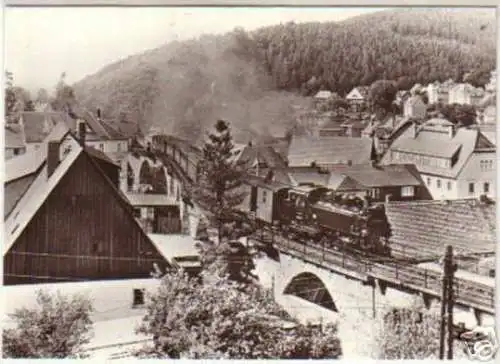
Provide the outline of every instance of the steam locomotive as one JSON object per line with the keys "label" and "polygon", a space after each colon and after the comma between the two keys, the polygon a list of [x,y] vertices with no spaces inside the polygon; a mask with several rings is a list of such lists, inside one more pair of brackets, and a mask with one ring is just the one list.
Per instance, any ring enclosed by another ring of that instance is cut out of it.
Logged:
{"label": "steam locomotive", "polygon": [[[387,257],[391,255],[389,240],[391,233],[390,227],[383,204],[371,204],[368,198],[362,199],[358,197],[338,194],[333,190],[312,184],[302,185],[296,187],[278,186],[274,183],[264,185],[260,182],[260,186],[252,185],[249,210],[255,215],[257,221],[262,224],[276,227],[286,235],[300,241],[307,241],[321,244],[330,248],[355,251],[367,254]],[[263,194],[269,198],[259,199]]]}

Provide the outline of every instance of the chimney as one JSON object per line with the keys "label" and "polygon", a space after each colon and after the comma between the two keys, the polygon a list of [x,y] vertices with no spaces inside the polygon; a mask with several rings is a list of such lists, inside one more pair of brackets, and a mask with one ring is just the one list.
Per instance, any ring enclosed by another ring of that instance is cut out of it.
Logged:
{"label": "chimney", "polygon": [[418,126],[416,122],[413,122],[412,129],[412,134],[413,138],[416,138],[418,134]]}
{"label": "chimney", "polygon": [[449,131],[448,129],[448,134],[450,138],[453,138],[455,135],[456,126],[455,125],[451,125],[448,127]]}
{"label": "chimney", "polygon": [[60,146],[59,142],[55,141],[50,141],[48,142],[47,163],[47,178],[50,178],[53,173],[59,164],[60,160],[60,150],[59,148]]}
{"label": "chimney", "polygon": [[101,111],[99,107],[97,110],[97,117],[100,121],[101,119]]}
{"label": "chimney", "polygon": [[86,125],[85,121],[80,121],[78,125],[78,134],[80,141],[82,144],[83,145],[85,144],[86,134]]}

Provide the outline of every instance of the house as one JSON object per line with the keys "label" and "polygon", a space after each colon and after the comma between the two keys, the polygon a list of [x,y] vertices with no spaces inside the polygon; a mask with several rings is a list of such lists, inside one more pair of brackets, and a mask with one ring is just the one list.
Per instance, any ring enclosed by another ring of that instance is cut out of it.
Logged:
{"label": "house", "polygon": [[288,165],[292,167],[307,167],[313,165],[327,168],[330,166],[341,164],[359,164],[370,163],[370,158],[372,147],[372,139],[364,138],[336,137],[322,137],[322,138],[307,136],[294,136],[291,141],[288,153]]}
{"label": "house", "polygon": [[344,135],[348,137],[353,137],[357,138],[361,137],[362,133],[362,132],[365,128],[365,123],[359,120],[354,120],[356,121],[342,123],[340,126],[343,130],[343,133],[340,135]]}
{"label": "house", "polygon": [[406,201],[432,199],[430,194],[420,176],[416,168],[412,164],[390,165],[364,164],[366,165],[341,166],[337,166],[330,169],[329,178],[326,186],[335,190],[341,193],[349,193],[354,194],[362,198],[368,194],[373,202],[394,201]]}
{"label": "house", "polygon": [[286,163],[284,159],[272,146],[264,144],[255,144],[249,143],[235,148],[234,163],[237,163],[244,167],[247,173],[258,176],[265,176],[269,170],[282,169],[286,167]]}
{"label": "house", "polygon": [[24,132],[22,128],[19,124],[7,123],[5,126],[5,158],[6,160],[11,158],[25,153],[26,151]]}
{"label": "house", "polygon": [[427,112],[427,106],[419,95],[413,95],[405,100],[403,107],[403,113],[404,117],[411,118],[425,119]]}
{"label": "house", "polygon": [[350,104],[353,111],[361,111],[367,104],[369,92],[369,86],[358,86],[349,92],[345,98],[348,103]]}
{"label": "house", "polygon": [[457,128],[454,124],[444,119],[434,118],[420,126],[414,123],[409,127],[394,141],[382,159],[381,164],[415,164],[421,176],[425,182],[434,199],[442,200],[447,199],[476,198],[482,195],[495,198],[496,177],[495,164],[496,158],[494,145],[478,129],[463,127]]}
{"label": "house", "polygon": [[417,83],[409,90],[410,95],[415,95],[423,91],[423,86],[421,84]]}
{"label": "house", "polygon": [[338,97],[337,93],[326,90],[321,90],[317,92],[313,98],[315,106],[317,106],[321,104],[326,103],[331,99]]}
{"label": "house", "polygon": [[476,105],[481,101],[485,95],[484,89],[475,87],[469,84],[462,83],[453,86],[449,90],[449,98],[448,103],[453,104],[455,103],[458,104]]}
{"label": "house", "polygon": [[142,228],[149,234],[180,234],[182,231],[181,217],[179,203],[173,196],[143,193],[124,193],[134,210],[134,215],[139,222]]}
{"label": "house", "polygon": [[51,111],[45,112],[36,112],[38,111],[28,112],[25,111],[20,114],[19,124],[22,129],[22,133],[24,136],[24,144],[27,152],[35,151],[39,150],[45,139],[59,122],[69,123],[70,118],[65,112],[55,112]]}
{"label": "house", "polygon": [[85,145],[84,124],[80,128],[82,140],[78,140],[68,129],[65,123],[58,123],[37,152],[21,154],[19,162],[12,159],[6,162],[5,197],[7,202],[5,207],[4,262],[4,284],[8,285],[72,281],[101,280],[149,277],[154,265],[162,267],[168,266],[167,262],[133,217],[132,210],[126,198],[119,190],[117,185],[118,167],[101,152]]}
{"label": "house", "polygon": [[330,121],[328,122],[315,128],[314,131],[314,135],[317,137],[328,137],[343,136],[345,133],[345,128],[340,125],[336,122],[334,121]]}
{"label": "house", "polygon": [[407,257],[411,256],[424,259],[439,256],[444,253],[446,246],[451,245],[456,255],[464,254],[470,256],[476,253],[480,254],[495,252],[497,243],[496,230],[496,204],[488,204],[475,199],[456,199],[458,200],[435,201],[391,202],[385,204],[386,214],[392,229],[391,243],[394,255],[398,252]]}
{"label": "house", "polygon": [[431,104],[438,104],[436,103],[449,104],[449,90],[454,87],[455,83],[452,79],[449,79],[443,83],[436,81],[433,83],[428,85],[426,89],[428,98],[428,103]]}

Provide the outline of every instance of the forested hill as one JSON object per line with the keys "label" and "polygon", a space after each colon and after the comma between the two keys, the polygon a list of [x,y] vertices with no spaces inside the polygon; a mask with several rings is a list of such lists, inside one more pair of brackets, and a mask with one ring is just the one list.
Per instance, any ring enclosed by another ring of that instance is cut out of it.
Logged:
{"label": "forested hill", "polygon": [[288,24],[259,29],[254,35],[259,44],[266,52],[266,60],[276,86],[283,89],[305,88],[309,83],[309,88],[315,88],[319,86],[345,94],[357,85],[368,85],[378,79],[398,80],[402,76],[401,82],[411,85],[417,83],[426,84],[435,80],[443,81],[449,78],[460,79],[464,73],[477,69],[493,70],[496,63],[496,22],[494,12],[490,10],[412,9],[398,9],[356,17],[340,23]]}
{"label": "forested hill", "polygon": [[[102,107],[106,117],[125,118],[139,122],[142,126],[159,125],[180,136],[191,137],[196,133],[201,133],[218,118],[230,120],[240,142],[259,135],[280,135],[292,124],[296,109],[303,108],[307,101],[298,94],[310,95],[322,87],[344,94],[357,85],[367,85],[378,79],[390,79],[398,81],[402,87],[451,78],[458,80],[467,72],[474,70],[491,71],[495,66],[496,49],[495,12],[490,10],[397,9],[355,17],[342,22],[297,24],[291,23],[259,29],[249,33],[239,29],[222,36],[204,36],[194,40],[170,43],[162,47],[108,66],[74,85],[77,97],[85,105],[92,108]],[[487,82],[484,76],[478,83]]]}

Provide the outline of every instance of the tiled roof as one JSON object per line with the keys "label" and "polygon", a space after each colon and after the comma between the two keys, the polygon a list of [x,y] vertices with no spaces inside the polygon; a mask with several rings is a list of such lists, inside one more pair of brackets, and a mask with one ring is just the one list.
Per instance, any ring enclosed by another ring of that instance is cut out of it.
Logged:
{"label": "tiled roof", "polygon": [[178,204],[175,198],[162,194],[154,194],[132,193],[126,193],[125,195],[132,206],[177,206]]}
{"label": "tiled roof", "polygon": [[[488,143],[486,139],[479,130],[475,129],[462,127],[457,129],[452,139],[446,132],[437,132],[438,126],[429,128],[424,125],[418,132],[416,137],[413,136],[414,132],[412,127],[407,128],[391,145],[390,151],[401,151],[407,153],[450,158],[457,153],[457,160],[453,166],[449,168],[438,167],[430,165],[419,164],[417,167],[420,173],[426,173],[454,178],[459,174],[469,157],[478,146],[479,141],[481,148],[489,148],[493,151],[494,145]],[[391,153],[387,152],[382,160],[382,164],[390,164],[396,162],[391,160]],[[436,131],[430,130],[435,128]]]}
{"label": "tiled roof", "polygon": [[330,173],[321,172],[318,168],[308,167],[305,168],[289,168],[288,173],[292,180],[294,184],[298,184],[313,183],[317,185],[327,186],[328,184]]}
{"label": "tiled roof", "polygon": [[89,146],[85,146],[85,149],[87,153],[93,157],[93,158],[102,160],[108,163],[118,166],[120,166],[118,163],[113,160],[103,152],[93,147]]}
{"label": "tiled roof", "polygon": [[50,140],[61,140],[68,134],[68,129],[64,123],[59,123],[54,127],[49,135],[43,140],[43,144],[40,150],[28,152],[10,159],[6,161],[5,178],[4,182],[9,182],[14,180],[36,172],[42,165],[46,159],[47,151],[46,143]]}
{"label": "tiled roof", "polygon": [[419,178],[417,178],[418,172],[413,165],[397,164],[373,167],[370,163],[366,165],[338,166],[329,168],[331,172],[332,176],[337,175],[349,176],[354,181],[355,181],[361,186],[371,188],[375,187],[404,186],[418,186],[422,184]]}
{"label": "tiled roof", "polygon": [[357,191],[365,189],[367,187],[360,184],[354,180],[350,177],[342,174],[332,173],[330,176],[326,186],[340,192],[347,191]]}
{"label": "tiled roof", "polygon": [[238,155],[237,160],[242,163],[252,163],[257,160],[261,163],[265,163],[266,166],[270,168],[285,168],[286,164],[282,157],[275,151],[273,147],[265,145],[261,146],[261,145],[247,145],[242,148],[240,153]]}
{"label": "tiled roof", "polygon": [[69,126],[71,123],[71,119],[65,112],[24,112],[21,114],[22,118],[22,123],[27,143],[40,143],[45,139],[55,125],[61,122],[66,122]]}
{"label": "tiled roof", "polygon": [[24,139],[24,135],[23,128],[18,124],[11,124],[9,125],[5,125],[5,148],[21,148],[25,147]]}
{"label": "tiled roof", "polygon": [[371,143],[371,139],[365,138],[335,137],[322,137],[298,136],[292,138],[288,154],[288,161],[290,166],[310,166],[313,161],[318,165],[343,164],[348,164],[349,160],[353,164],[361,164],[370,162]]}
{"label": "tiled roof", "polygon": [[443,201],[390,202],[386,204],[386,211],[392,230],[391,242],[406,247],[415,255],[426,256],[438,256],[442,255],[447,245],[452,245],[456,254],[468,254],[478,252],[494,252],[496,245],[496,209],[494,204],[490,205],[480,203],[476,200],[453,200],[449,201]]}
{"label": "tiled roof", "polygon": [[116,140],[119,139],[126,139],[128,138],[124,135],[113,126],[109,121],[101,120],[101,124],[108,134],[111,140],[112,139]]}

